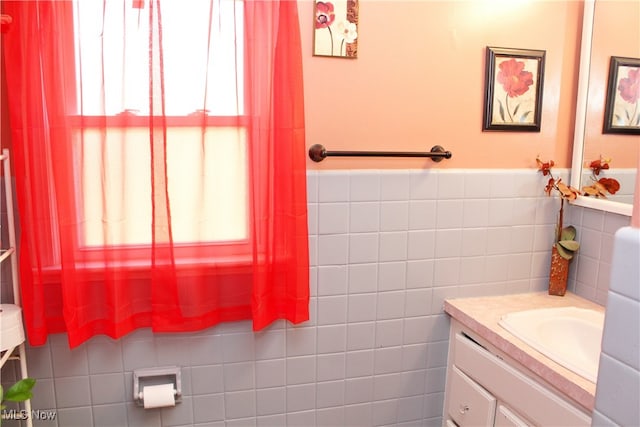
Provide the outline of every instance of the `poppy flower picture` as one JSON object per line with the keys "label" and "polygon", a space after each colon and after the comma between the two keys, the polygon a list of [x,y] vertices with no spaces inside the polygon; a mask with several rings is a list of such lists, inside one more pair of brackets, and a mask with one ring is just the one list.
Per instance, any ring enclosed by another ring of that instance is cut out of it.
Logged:
{"label": "poppy flower picture", "polygon": [[516,131],[528,131],[539,132],[541,125],[541,113],[545,50],[533,50],[487,47],[486,54],[486,82],[485,99],[483,119],[483,130]]}
{"label": "poppy flower picture", "polygon": [[636,135],[640,134],[640,59],[619,57],[611,56],[605,108],[603,133],[631,134]]}
{"label": "poppy flower picture", "polygon": [[327,56],[353,58],[357,58],[358,34],[358,0],[343,0],[321,1],[316,0],[314,10],[314,56]]}

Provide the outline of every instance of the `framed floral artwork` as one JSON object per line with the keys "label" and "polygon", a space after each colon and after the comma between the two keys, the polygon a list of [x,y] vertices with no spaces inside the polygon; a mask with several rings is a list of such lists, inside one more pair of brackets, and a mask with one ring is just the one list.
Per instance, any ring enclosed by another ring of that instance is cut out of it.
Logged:
{"label": "framed floral artwork", "polygon": [[541,112],[545,55],[545,50],[533,50],[487,47],[486,52],[486,69],[485,96],[483,120],[483,130],[510,131],[526,131],[539,132],[541,127]]}
{"label": "framed floral artwork", "polygon": [[640,59],[611,56],[604,116],[603,133],[631,134],[640,135]]}
{"label": "framed floral artwork", "polygon": [[352,58],[356,58],[358,49],[358,17],[359,7],[358,0],[343,0],[321,1],[316,0],[314,8],[314,56],[322,56]]}

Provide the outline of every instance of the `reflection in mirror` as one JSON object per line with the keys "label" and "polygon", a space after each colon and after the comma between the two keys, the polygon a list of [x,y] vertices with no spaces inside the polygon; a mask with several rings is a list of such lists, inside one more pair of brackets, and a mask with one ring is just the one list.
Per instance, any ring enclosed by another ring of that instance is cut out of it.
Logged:
{"label": "reflection in mirror", "polygon": [[579,197],[575,204],[631,216],[637,164],[640,154],[640,139],[639,135],[621,134],[603,134],[604,109],[606,100],[610,61],[612,56],[632,58],[640,58],[640,2],[630,1],[586,0],[584,4],[584,13],[575,132],[571,182],[572,186],[580,189],[593,183],[592,170],[588,167],[592,161],[600,159],[611,159],[610,169],[602,171],[598,177],[616,178],[620,183],[620,190],[614,195],[607,195],[607,199],[598,199],[591,197]]}

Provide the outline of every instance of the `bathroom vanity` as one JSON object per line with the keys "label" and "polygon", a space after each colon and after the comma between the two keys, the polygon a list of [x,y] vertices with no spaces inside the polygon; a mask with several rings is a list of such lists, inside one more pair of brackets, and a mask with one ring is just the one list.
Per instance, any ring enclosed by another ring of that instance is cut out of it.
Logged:
{"label": "bathroom vanity", "polygon": [[451,317],[447,378],[443,422],[444,426],[525,426],[529,425],[556,426],[590,426],[595,399],[595,384],[548,358],[517,338],[499,325],[500,319],[506,314],[533,309],[555,307],[577,307],[605,312],[603,307],[568,292],[564,297],[549,296],[546,292],[488,297],[452,299],[445,301],[445,310]]}

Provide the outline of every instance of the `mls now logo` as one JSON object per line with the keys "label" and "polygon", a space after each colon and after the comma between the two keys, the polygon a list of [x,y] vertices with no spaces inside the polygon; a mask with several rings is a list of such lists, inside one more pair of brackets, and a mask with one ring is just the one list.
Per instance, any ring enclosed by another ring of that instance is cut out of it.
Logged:
{"label": "mls now logo", "polygon": [[[1,416],[2,420],[25,420],[29,419],[29,413],[25,410],[20,410],[13,409],[2,411]],[[31,419],[36,420],[51,421],[55,420],[57,415],[56,411],[52,410],[31,410]]]}

